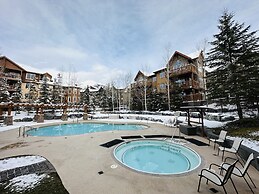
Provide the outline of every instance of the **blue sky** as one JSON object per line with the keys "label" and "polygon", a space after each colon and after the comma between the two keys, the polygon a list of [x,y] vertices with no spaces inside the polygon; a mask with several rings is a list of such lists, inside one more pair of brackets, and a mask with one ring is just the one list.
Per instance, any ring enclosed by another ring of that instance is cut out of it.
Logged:
{"label": "blue sky", "polygon": [[0,54],[8,57],[18,63],[30,66],[41,71],[48,71],[55,77],[58,72],[63,72],[64,80],[68,78],[67,72],[71,72],[74,82],[78,82],[82,87],[87,84],[100,83],[104,84],[116,80],[121,80],[124,74],[130,72],[134,78],[138,70],[144,69],[151,72],[165,66],[165,61],[169,49],[171,54],[176,50],[187,54],[195,52],[201,46],[205,39],[212,40],[213,34],[218,32],[217,28],[218,20],[225,8],[235,13],[235,19],[240,22],[245,22],[246,25],[251,25],[251,30],[259,30],[259,4],[257,0],[162,0],[61,0],[0,0]]}

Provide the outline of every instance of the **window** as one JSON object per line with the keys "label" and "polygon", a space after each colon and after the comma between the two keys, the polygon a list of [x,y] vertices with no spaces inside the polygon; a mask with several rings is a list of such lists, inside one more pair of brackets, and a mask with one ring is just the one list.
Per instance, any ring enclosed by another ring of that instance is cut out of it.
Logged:
{"label": "window", "polygon": [[26,73],[26,79],[34,80],[33,79],[35,78],[35,74],[31,73]]}
{"label": "window", "polygon": [[26,83],[26,84],[25,88],[30,89],[31,87],[31,83]]}
{"label": "window", "polygon": [[179,60],[178,59],[174,65],[173,66],[174,71],[175,70],[181,68],[183,66],[181,61]]}
{"label": "window", "polygon": [[160,84],[160,89],[166,89],[166,84]]}
{"label": "window", "polygon": [[161,72],[160,74],[160,78],[164,78],[165,76],[165,72]]}
{"label": "window", "polygon": [[155,78],[157,77],[153,77],[152,81],[155,82],[156,82],[157,79]]}

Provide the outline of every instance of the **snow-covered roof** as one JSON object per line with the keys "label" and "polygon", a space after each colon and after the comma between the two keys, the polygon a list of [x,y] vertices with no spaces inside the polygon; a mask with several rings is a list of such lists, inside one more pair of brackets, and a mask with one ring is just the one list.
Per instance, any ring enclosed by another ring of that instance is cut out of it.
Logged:
{"label": "snow-covered roof", "polygon": [[194,52],[186,55],[193,59],[198,58],[201,52],[202,51],[198,51]]}
{"label": "snow-covered roof", "polygon": [[98,91],[103,87],[105,86],[98,84],[97,85],[91,86],[89,86],[89,91],[92,92],[97,92]]}
{"label": "snow-covered roof", "polygon": [[22,64],[18,64],[21,66],[28,72],[42,74],[48,73],[45,71],[40,70],[42,69],[38,69],[29,65]]}
{"label": "snow-covered roof", "polygon": [[164,68],[161,68],[157,70],[153,71],[154,73],[166,70],[166,67],[162,67]]}

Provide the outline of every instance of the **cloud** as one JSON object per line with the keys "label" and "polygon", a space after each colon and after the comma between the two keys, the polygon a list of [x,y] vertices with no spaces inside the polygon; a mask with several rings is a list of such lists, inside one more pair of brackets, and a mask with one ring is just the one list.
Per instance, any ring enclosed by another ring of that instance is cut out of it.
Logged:
{"label": "cloud", "polygon": [[171,42],[171,53],[177,50],[187,54],[196,51],[197,44],[206,38],[210,41],[216,32],[218,19],[225,7],[236,13],[236,18],[241,22],[252,25],[252,29],[258,28],[257,15],[259,11],[256,0],[252,0],[248,3],[241,0],[234,1],[228,0],[223,1],[213,0],[202,0],[198,2],[190,0],[173,1],[165,0],[135,0],[131,1],[103,0],[96,1],[90,0],[64,0],[60,1],[42,0],[33,1],[29,0],[0,0],[1,9],[0,16],[0,41],[1,53],[17,62],[30,65],[39,69],[45,68],[46,70],[58,72],[75,72],[79,80],[83,83],[99,82],[106,83],[123,72],[130,72],[134,75],[145,65],[149,65],[149,71],[159,69],[165,65],[165,46]]}

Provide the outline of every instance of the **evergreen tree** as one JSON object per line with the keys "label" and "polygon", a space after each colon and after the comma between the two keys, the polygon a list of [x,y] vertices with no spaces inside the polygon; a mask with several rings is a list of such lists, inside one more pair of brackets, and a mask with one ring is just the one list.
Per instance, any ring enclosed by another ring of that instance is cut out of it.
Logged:
{"label": "evergreen tree", "polygon": [[0,103],[3,102],[9,102],[10,99],[8,90],[6,89],[8,88],[7,81],[5,78],[0,78]]}
{"label": "evergreen tree", "polygon": [[174,81],[173,83],[172,81],[172,86],[171,86],[173,89],[172,88],[170,96],[171,100],[171,110],[180,110],[178,109],[182,106],[183,100],[183,89]]}
{"label": "evergreen tree", "polygon": [[60,104],[61,103],[62,93],[62,88],[58,83],[54,83],[52,93],[52,99],[51,97],[52,103],[56,104]]}
{"label": "evergreen tree", "polygon": [[132,106],[131,106],[133,110],[139,110],[137,111],[145,110],[144,101],[143,86],[138,84],[134,85],[134,86],[131,91],[132,101]]}
{"label": "evergreen tree", "polygon": [[37,101],[38,99],[38,92],[36,87],[35,84],[31,83],[30,82],[29,97],[28,95],[29,101],[29,103],[33,103]]}
{"label": "evergreen tree", "polygon": [[15,91],[16,92],[12,93],[11,97],[11,101],[16,103],[21,101],[21,95],[22,97],[21,88],[21,83],[19,80],[15,85]]}
{"label": "evergreen tree", "polygon": [[[243,119],[242,108],[246,103],[254,104],[254,101],[258,100],[258,39],[256,36],[256,31],[249,32],[250,26],[244,27],[244,24],[240,24],[233,20],[234,15],[225,11],[219,20],[219,26],[218,24],[219,33],[214,36],[215,40],[211,42],[212,47],[208,55],[207,62],[208,60],[208,66],[214,70],[207,74],[208,80],[207,78],[208,97],[211,99],[216,99],[220,100],[225,104],[233,104],[237,107],[239,118]],[[251,97],[252,93],[257,92],[255,97]]]}
{"label": "evergreen tree", "polygon": [[82,94],[81,99],[81,103],[84,104],[89,105],[90,103],[90,93],[88,85],[87,87]]}
{"label": "evergreen tree", "polygon": [[51,91],[50,93],[49,85],[47,79],[47,78],[45,75],[42,80],[43,81],[40,87],[40,94],[39,101],[42,103],[47,104],[51,102],[50,97]]}
{"label": "evergreen tree", "polygon": [[154,91],[150,92],[147,96],[147,104],[148,110],[152,111],[165,110],[168,108],[167,99],[167,94],[163,93],[158,93],[157,91]]}

